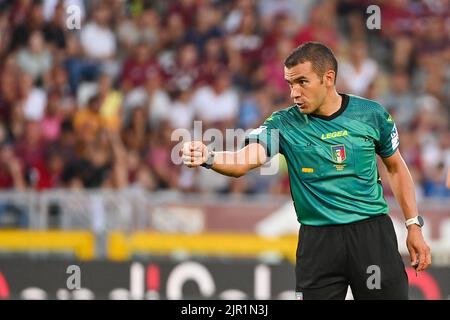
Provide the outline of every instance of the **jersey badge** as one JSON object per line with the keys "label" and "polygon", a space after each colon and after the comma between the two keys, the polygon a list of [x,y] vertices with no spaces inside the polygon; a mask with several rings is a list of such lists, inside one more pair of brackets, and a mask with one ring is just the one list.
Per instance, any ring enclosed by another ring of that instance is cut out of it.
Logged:
{"label": "jersey badge", "polygon": [[333,160],[338,163],[342,163],[344,162],[346,158],[346,154],[345,145],[333,145],[335,146],[331,146],[331,149]]}

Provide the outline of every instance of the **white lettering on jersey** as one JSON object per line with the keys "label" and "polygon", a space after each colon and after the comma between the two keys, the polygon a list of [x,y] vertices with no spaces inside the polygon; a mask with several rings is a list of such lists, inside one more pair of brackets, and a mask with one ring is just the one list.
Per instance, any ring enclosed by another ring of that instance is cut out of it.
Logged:
{"label": "white lettering on jersey", "polygon": [[391,139],[392,149],[396,149],[398,147],[399,143],[399,138],[397,129],[395,123],[394,125],[391,132]]}

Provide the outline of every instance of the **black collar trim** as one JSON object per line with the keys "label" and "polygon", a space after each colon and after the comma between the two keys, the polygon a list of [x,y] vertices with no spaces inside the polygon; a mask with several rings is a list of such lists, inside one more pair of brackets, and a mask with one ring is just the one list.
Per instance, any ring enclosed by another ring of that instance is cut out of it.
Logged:
{"label": "black collar trim", "polygon": [[310,114],[310,116],[318,118],[325,120],[329,120],[328,121],[336,118],[343,113],[346,109],[348,105],[349,101],[349,97],[348,95],[339,93],[339,94],[342,98],[342,100],[340,108],[334,113],[328,116],[322,115]]}

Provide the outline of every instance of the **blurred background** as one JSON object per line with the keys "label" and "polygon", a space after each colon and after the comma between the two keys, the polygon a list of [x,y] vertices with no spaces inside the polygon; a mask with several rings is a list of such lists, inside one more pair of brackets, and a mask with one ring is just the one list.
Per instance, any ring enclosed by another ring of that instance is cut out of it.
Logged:
{"label": "blurred background", "polygon": [[[281,168],[276,175],[261,175],[258,169],[239,179],[228,178],[206,169],[188,169],[173,162],[173,151],[181,142],[171,134],[180,127],[194,134],[194,120],[202,121],[202,132],[213,128],[224,134],[226,129],[249,129],[258,127],[272,112],[290,106],[289,91],[283,76],[283,61],[293,48],[306,41],[321,41],[332,48],[339,61],[338,92],[355,94],[381,102],[395,118],[400,135],[400,150],[414,178],[420,212],[425,218],[424,233],[433,253],[433,266],[418,277],[407,267],[412,299],[450,299],[450,190],[446,184],[450,161],[450,0],[137,0],[133,1],[43,0],[0,0],[0,299],[295,299],[294,265],[298,226],[290,197],[287,169],[283,157],[275,158]],[[409,267],[404,220],[385,178],[383,184],[405,263]],[[369,6],[376,4],[381,10],[380,29],[371,29]],[[72,265],[79,266],[80,284],[74,277]],[[383,167],[379,165],[380,174],[385,177]],[[243,133],[235,138],[242,141]],[[220,144],[219,149],[231,148]]]}

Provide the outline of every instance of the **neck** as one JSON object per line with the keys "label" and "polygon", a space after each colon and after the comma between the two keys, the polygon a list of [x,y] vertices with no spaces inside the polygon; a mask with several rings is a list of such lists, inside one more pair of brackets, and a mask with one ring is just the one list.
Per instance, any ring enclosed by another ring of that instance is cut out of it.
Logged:
{"label": "neck", "polygon": [[333,114],[338,111],[341,107],[342,101],[342,97],[335,91],[337,90],[333,90],[333,91],[329,93],[325,99],[325,100],[321,107],[319,107],[315,113],[315,114],[325,116],[329,116]]}

